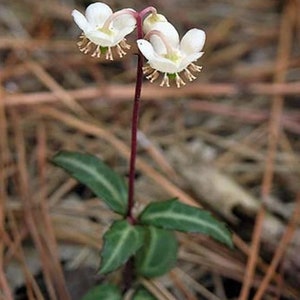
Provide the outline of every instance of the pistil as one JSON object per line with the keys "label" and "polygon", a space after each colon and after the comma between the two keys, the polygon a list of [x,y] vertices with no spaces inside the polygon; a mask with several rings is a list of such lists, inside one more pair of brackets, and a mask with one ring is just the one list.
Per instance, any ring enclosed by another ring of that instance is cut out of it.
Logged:
{"label": "pistil", "polygon": [[171,45],[166,37],[161,31],[157,30],[151,30],[145,35],[144,39],[146,39],[150,40],[151,36],[153,36],[155,35],[159,37],[163,43],[166,49],[166,56],[167,58],[172,57],[178,57],[177,53],[176,52]]}

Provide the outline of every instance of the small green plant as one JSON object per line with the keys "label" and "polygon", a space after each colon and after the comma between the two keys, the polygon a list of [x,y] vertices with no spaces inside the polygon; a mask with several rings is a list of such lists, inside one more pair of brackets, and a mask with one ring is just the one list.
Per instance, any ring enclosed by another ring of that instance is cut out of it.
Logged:
{"label": "small green plant", "polygon": [[[121,57],[126,54],[125,50],[131,48],[124,38],[137,27],[137,44],[140,51],[138,55],[136,87],[133,108],[131,135],[131,151],[128,186],[123,178],[98,158],[90,154],[65,151],[60,152],[53,157],[53,163],[62,168],[87,187],[113,211],[119,215],[104,235],[99,272],[105,274],[115,271],[124,265],[123,287],[118,287],[109,283],[105,283],[94,288],[85,295],[84,300],[108,299],[115,300],[121,299],[128,291],[134,289],[131,299],[138,300],[156,299],[137,282],[139,277],[153,278],[167,273],[176,264],[178,245],[174,231],[201,233],[205,234],[231,247],[233,246],[231,234],[225,225],[217,220],[207,211],[184,204],[175,198],[164,201],[157,201],[149,204],[136,216],[133,211],[134,203],[135,164],[137,153],[137,137],[140,97],[144,72],[151,82],[155,81],[162,72],[163,76],[160,86],[170,86],[170,81],[174,81],[178,88],[185,85],[181,73],[189,82],[196,78],[193,73],[200,72],[201,68],[193,63],[203,55],[202,49],[205,41],[205,34],[202,30],[192,29],[187,32],[180,42],[178,33],[174,27],[164,16],[157,13],[155,8],[149,7],[139,12],[129,9],[124,9],[114,13],[106,4],[97,2],[88,6],[85,17],[75,9],[72,14],[76,23],[82,30],[81,40],[78,44],[80,50],[86,54],[90,53],[94,58],[105,54],[106,59],[113,60],[115,53]],[[148,61],[147,65],[143,66],[144,55]]]}

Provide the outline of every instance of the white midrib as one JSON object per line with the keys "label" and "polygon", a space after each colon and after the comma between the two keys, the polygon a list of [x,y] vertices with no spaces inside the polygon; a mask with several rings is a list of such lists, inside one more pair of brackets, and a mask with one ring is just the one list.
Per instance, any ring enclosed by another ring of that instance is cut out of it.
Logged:
{"label": "white midrib", "polygon": [[[108,266],[110,266],[111,262],[115,260],[115,258],[118,254],[120,250],[120,248],[124,245],[123,241],[127,239],[128,236],[132,230],[133,229],[129,228],[125,230],[127,231],[126,233],[122,233],[122,236],[120,240],[119,241],[118,245],[115,249],[110,255],[109,259],[106,263],[105,265]],[[105,271],[105,268],[104,269]]]}
{"label": "white midrib", "polygon": [[147,254],[146,258],[143,264],[143,266],[147,266],[149,263],[150,258],[152,258],[153,248],[154,250],[153,243],[154,245],[156,241],[155,240],[157,236],[155,230],[150,227],[149,226],[150,236],[150,242],[151,242],[149,246],[150,250]]}
{"label": "white midrib", "polygon": [[104,176],[99,176],[100,174],[93,169],[92,169],[88,167],[84,164],[78,163],[79,162],[68,158],[64,158],[59,160],[67,163],[72,165],[87,173],[97,179],[97,181],[101,182],[102,185],[108,190],[114,198],[114,200],[120,203],[121,205],[121,199],[116,191],[109,181],[108,182]]}
{"label": "white midrib", "polygon": [[174,212],[167,212],[169,213],[164,212],[164,213],[159,212],[157,213],[151,213],[151,217],[147,218],[148,220],[152,219],[161,218],[159,219],[165,218],[170,219],[174,219],[177,221],[186,221],[190,223],[196,223],[196,224],[204,226],[208,228],[211,228],[216,231],[222,236],[224,237],[224,240],[228,240],[227,236],[223,234],[222,230],[221,230],[216,226],[210,224],[200,219],[196,218],[192,218],[189,216],[184,216],[181,214]]}

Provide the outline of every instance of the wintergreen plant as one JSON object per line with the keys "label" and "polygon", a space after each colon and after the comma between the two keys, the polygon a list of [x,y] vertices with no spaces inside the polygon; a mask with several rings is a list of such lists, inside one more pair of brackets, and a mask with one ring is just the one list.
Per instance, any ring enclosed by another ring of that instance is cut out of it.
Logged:
{"label": "wintergreen plant", "polygon": [[[85,296],[83,300],[110,299],[122,299],[130,289],[135,291],[130,299],[155,299],[150,293],[138,284],[138,279],[142,277],[153,278],[167,273],[176,264],[178,245],[174,231],[201,233],[205,234],[231,247],[232,243],[231,233],[224,224],[218,221],[207,211],[184,204],[175,198],[164,201],[157,201],[149,204],[138,215],[134,214],[133,208],[135,204],[134,198],[135,166],[137,151],[137,138],[140,98],[144,73],[152,83],[162,74],[161,86],[169,86],[173,80],[178,88],[186,84],[181,76],[191,82],[196,78],[195,73],[200,72],[202,68],[193,63],[203,55],[202,49],[205,41],[205,32],[195,28],[188,31],[180,41],[178,32],[165,16],[158,14],[154,7],[148,7],[140,12],[127,8],[113,13],[108,5],[99,2],[90,5],[86,10],[85,16],[75,9],[72,13],[74,20],[83,32],[78,43],[80,51],[98,58],[104,55],[106,59],[113,60],[115,54],[122,58],[130,47],[125,37],[137,28],[137,44],[139,51],[138,56],[136,86],[133,107],[131,134],[131,151],[128,186],[124,179],[98,158],[91,154],[62,151],[53,157],[53,162],[90,189],[100,200],[104,201],[109,208],[120,216],[112,224],[103,237],[103,247],[101,253],[101,261],[99,272],[105,274],[115,271],[125,264],[123,274],[123,283],[118,287],[110,283],[105,283],[93,289]],[[148,63],[144,66],[144,56]]]}

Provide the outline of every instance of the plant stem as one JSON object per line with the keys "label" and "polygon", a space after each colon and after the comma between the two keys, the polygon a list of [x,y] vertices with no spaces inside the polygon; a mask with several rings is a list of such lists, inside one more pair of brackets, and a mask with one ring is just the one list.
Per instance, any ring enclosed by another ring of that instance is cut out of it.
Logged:
{"label": "plant stem", "polygon": [[[143,58],[142,54],[138,51],[138,58],[136,80],[135,93],[134,100],[132,116],[131,125],[131,151],[129,172],[128,193],[128,199],[127,218],[133,225],[136,221],[132,212],[134,205],[134,192],[135,174],[135,170],[137,151],[137,137],[139,116],[140,100],[143,78]],[[142,19],[141,14],[137,13],[136,17],[137,23],[137,38],[140,39],[143,37],[142,24]]]}
{"label": "plant stem", "polygon": [[[143,78],[143,57],[139,50],[137,54],[138,57],[135,92],[133,108],[131,124],[131,150],[129,172],[128,195],[127,220],[133,225],[137,222],[133,215],[134,199],[135,169],[137,152],[137,137],[139,116],[140,100]],[[134,258],[131,258],[126,264],[124,269],[123,276],[123,280],[124,292],[130,289],[135,277],[134,266]],[[142,22],[142,13],[136,13],[137,27],[137,39],[141,39],[143,37]]]}
{"label": "plant stem", "polygon": [[135,269],[134,263],[134,259],[133,257],[129,259],[125,265],[125,267],[123,271],[123,284],[122,288],[124,294],[125,293],[131,288],[133,283],[135,279],[135,274],[134,267]]}

